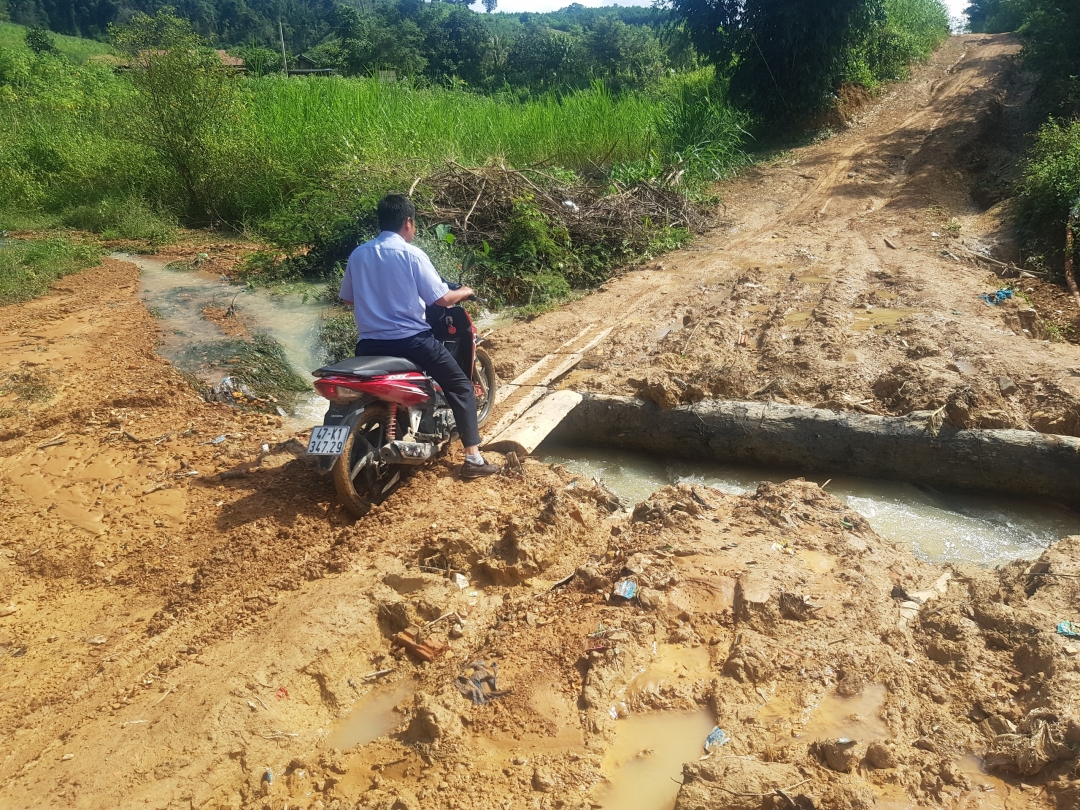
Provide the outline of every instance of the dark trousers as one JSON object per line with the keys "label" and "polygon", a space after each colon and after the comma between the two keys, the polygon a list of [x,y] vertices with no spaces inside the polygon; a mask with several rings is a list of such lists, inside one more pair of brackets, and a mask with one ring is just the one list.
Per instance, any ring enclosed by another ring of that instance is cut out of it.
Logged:
{"label": "dark trousers", "polygon": [[445,347],[435,339],[431,330],[406,338],[390,340],[366,339],[358,341],[356,348],[356,356],[388,356],[405,358],[421,368],[439,384],[454,415],[459,435],[465,447],[479,445],[480,439],[477,423],[477,407],[473,383],[465,374],[461,367]]}

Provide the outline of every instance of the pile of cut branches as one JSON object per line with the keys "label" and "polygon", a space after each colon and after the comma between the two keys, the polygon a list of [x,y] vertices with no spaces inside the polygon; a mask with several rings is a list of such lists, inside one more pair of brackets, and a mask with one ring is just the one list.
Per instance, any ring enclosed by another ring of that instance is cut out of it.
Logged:
{"label": "pile of cut branches", "polygon": [[423,182],[428,198],[420,202],[421,212],[430,224],[445,224],[451,228],[459,242],[473,247],[485,242],[494,247],[501,245],[517,205],[524,201],[544,215],[552,225],[565,231],[574,246],[603,247],[615,253],[643,252],[647,250],[657,232],[664,228],[676,228],[699,234],[707,225],[708,217],[678,190],[658,183],[641,182],[627,188],[614,183],[601,186],[582,183],[568,184],[541,169],[513,169],[500,165],[470,168],[451,162],[444,170],[427,177]]}

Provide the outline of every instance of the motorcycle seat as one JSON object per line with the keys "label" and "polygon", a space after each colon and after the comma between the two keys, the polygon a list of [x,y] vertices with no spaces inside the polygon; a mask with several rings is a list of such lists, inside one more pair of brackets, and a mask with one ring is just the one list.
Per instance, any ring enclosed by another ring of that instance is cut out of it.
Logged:
{"label": "motorcycle seat", "polygon": [[314,376],[321,377],[343,374],[351,376],[364,377],[371,377],[417,371],[421,371],[420,367],[408,360],[403,358],[386,356],[363,356],[348,358],[337,363],[323,367],[314,372]]}

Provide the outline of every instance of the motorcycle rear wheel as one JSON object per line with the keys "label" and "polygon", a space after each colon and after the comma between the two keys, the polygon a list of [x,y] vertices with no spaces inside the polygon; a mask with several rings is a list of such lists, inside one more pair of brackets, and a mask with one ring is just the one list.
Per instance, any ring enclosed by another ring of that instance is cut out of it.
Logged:
{"label": "motorcycle rear wheel", "polygon": [[477,396],[477,419],[478,427],[483,426],[492,412],[497,388],[497,383],[492,360],[485,350],[481,348],[475,348],[475,364],[474,379],[484,392],[483,396]]}
{"label": "motorcycle rear wheel", "polygon": [[388,411],[385,405],[371,404],[366,407],[346,440],[342,453],[333,468],[333,478],[336,490],[346,509],[356,517],[363,517],[374,504],[381,503],[390,493],[400,480],[401,470],[380,460],[378,451],[386,442],[386,430]]}

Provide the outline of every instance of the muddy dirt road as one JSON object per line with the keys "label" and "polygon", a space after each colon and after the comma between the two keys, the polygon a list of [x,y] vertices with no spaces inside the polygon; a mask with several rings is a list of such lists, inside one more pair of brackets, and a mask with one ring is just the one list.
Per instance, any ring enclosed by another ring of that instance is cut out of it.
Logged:
{"label": "muddy dirt road", "polygon": [[[655,806],[681,808],[1066,808],[1080,804],[1076,752],[1080,744],[1080,644],[1053,631],[1080,603],[1079,538],[999,570],[935,567],[875,535],[861,517],[813,483],[764,484],[755,495],[735,498],[704,487],[667,488],[629,512],[600,485],[533,462],[493,480],[460,482],[454,456],[419,472],[361,522],[348,519],[279,420],[206,402],[155,352],[156,324],[138,298],[136,267],[108,259],[100,267],[63,280],[44,298],[0,311],[0,808],[576,808],[616,806],[663,785]],[[930,235],[927,206],[963,196],[949,165],[1014,48],[1006,39],[954,38],[916,78],[867,110],[853,129],[728,186],[729,226],[655,269],[628,274],[588,300],[497,334],[496,353],[506,375],[595,319],[622,323],[568,383],[682,400],[693,393],[770,396],[896,413],[939,393],[971,390],[971,419],[1038,420],[1067,433],[1077,347],[1023,336],[1015,308],[992,309],[972,297],[997,283],[984,268],[940,256],[958,240]],[[392,636],[412,626],[446,652],[425,663],[392,646]],[[855,328],[901,306],[916,311],[886,330]],[[704,760],[701,735],[715,722],[730,740]],[[624,578],[639,586],[629,601],[611,593]],[[1007,397],[994,385],[1006,373],[1019,389]],[[875,393],[890,373],[898,389],[884,399]],[[650,769],[673,755],[677,770]]]}
{"label": "muddy dirt road", "polygon": [[686,249],[610,282],[602,292],[494,337],[501,371],[510,378],[590,321],[616,329],[563,384],[613,394],[638,394],[667,407],[708,398],[759,399],[886,415],[945,407],[948,420],[957,427],[1016,428],[1080,436],[1080,347],[1056,338],[1080,334],[1080,315],[1061,290],[1032,278],[1015,279],[1017,295],[995,307],[977,297],[1008,285],[993,272],[996,266],[971,255],[997,247],[1009,259],[1000,207],[983,212],[973,201],[972,188],[989,185],[1001,168],[1001,148],[1014,106],[1022,105],[1025,90],[1011,63],[1019,46],[1009,37],[953,37],[916,76],[857,113],[851,128],[823,142],[788,153],[722,187],[724,225]]}

